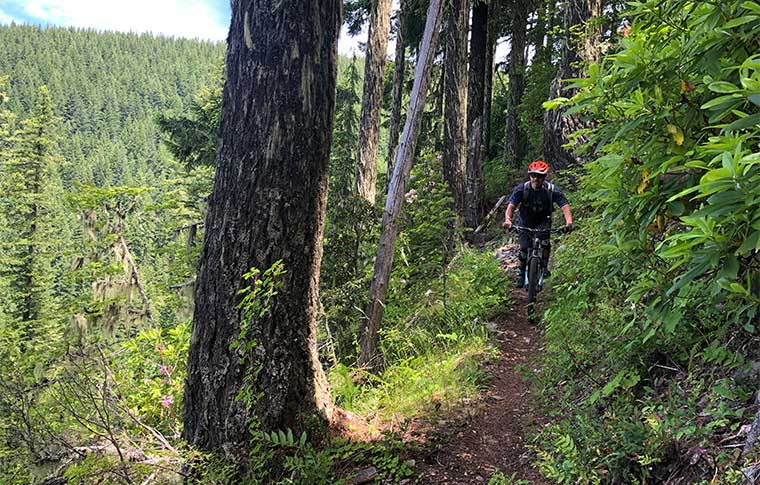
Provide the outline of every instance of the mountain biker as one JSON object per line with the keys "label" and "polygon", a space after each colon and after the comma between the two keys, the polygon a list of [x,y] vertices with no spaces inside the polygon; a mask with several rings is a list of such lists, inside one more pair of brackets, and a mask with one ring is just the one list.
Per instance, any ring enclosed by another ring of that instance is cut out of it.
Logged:
{"label": "mountain biker", "polygon": [[[528,166],[529,181],[518,185],[514,189],[509,199],[505,214],[503,226],[508,229],[513,227],[512,219],[515,209],[519,206],[519,225],[534,229],[547,229],[546,233],[539,234],[541,238],[548,241],[541,259],[545,277],[550,276],[547,266],[551,248],[548,243],[553,207],[554,203],[562,210],[566,225],[564,231],[569,232],[574,229],[570,205],[561,190],[545,179],[549,171],[549,166],[544,160],[535,160]],[[530,234],[524,231],[519,233],[519,257],[520,265],[515,280],[515,286],[519,288],[523,286],[528,250],[531,244]]]}

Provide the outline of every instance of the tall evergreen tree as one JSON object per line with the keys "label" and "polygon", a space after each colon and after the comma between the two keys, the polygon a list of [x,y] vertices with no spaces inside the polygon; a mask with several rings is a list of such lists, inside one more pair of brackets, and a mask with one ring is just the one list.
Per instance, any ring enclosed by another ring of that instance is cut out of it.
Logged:
{"label": "tall evergreen tree", "polygon": [[394,71],[392,83],[392,90],[391,113],[389,125],[388,142],[387,171],[387,184],[389,184],[398,145],[401,117],[401,109],[403,94],[403,88],[406,70],[406,47],[408,42],[406,33],[405,33],[409,8],[409,0],[400,0],[399,9],[397,13],[396,24],[396,40],[394,64]]}
{"label": "tall evergreen tree", "polygon": [[361,115],[361,122],[357,148],[358,152],[356,174],[356,193],[373,205],[375,204],[377,169],[377,159],[384,76],[384,71],[390,27],[391,0],[370,0],[370,18],[368,40],[365,63],[364,87],[363,91]]}
{"label": "tall evergreen tree", "polygon": [[0,182],[0,206],[5,218],[0,237],[3,247],[0,269],[7,280],[11,294],[6,296],[6,313],[21,331],[21,337],[24,342],[32,341],[35,337],[46,338],[42,329],[51,323],[49,319],[54,318],[52,295],[54,275],[52,265],[55,236],[57,232],[54,225],[56,204],[55,183],[57,179],[53,165],[55,158],[55,132],[58,119],[53,113],[49,90],[43,86],[40,90],[32,118],[22,121],[16,136],[8,139],[12,128],[4,128],[6,139]]}
{"label": "tall evergreen tree", "polygon": [[[214,187],[209,203],[204,244],[199,267],[184,405],[184,438],[192,445],[216,451],[248,442],[249,419],[254,419],[266,430],[291,428],[296,434],[331,416],[331,401],[317,356],[315,320],[317,308],[329,157],[336,83],[337,42],[341,20],[340,0],[300,0],[277,6],[250,0],[235,0],[233,4],[220,130],[221,138]],[[279,260],[285,267],[279,291],[264,311],[248,315],[240,306],[239,291],[245,286],[243,277],[254,267],[263,270],[276,267]],[[244,387],[250,391],[243,400],[237,398]],[[245,344],[233,347],[242,338]]]}
{"label": "tall evergreen tree", "polygon": [[[561,41],[561,57],[556,76],[550,88],[549,100],[561,97],[571,98],[578,90],[562,87],[563,80],[576,78],[582,75],[582,61],[591,62],[597,58],[601,32],[593,20],[602,14],[604,0],[569,0],[564,4],[563,17],[563,33]],[[569,114],[564,109],[547,110],[544,120],[544,157],[557,167],[566,167],[576,162],[576,157],[564,147],[572,133],[586,127],[579,113]],[[578,34],[586,32],[586,35],[579,38]]]}
{"label": "tall evergreen tree", "polygon": [[467,41],[469,6],[469,0],[448,0],[447,5],[448,13],[446,30],[445,57],[445,82],[444,148],[443,167],[444,175],[453,196],[456,213],[460,219],[464,220],[467,155],[466,123],[467,111]]}
{"label": "tall evergreen tree", "polygon": [[486,2],[476,0],[473,4],[471,26],[469,61],[467,114],[468,134],[467,181],[466,194],[466,223],[468,227],[476,228],[481,207],[484,187],[482,167],[484,153],[483,124],[483,107],[488,37],[488,6]]}
{"label": "tall evergreen tree", "polygon": [[516,168],[524,156],[525,136],[519,126],[519,112],[525,85],[526,58],[525,54],[527,42],[527,18],[529,13],[528,2],[521,0],[515,0],[511,6],[512,17],[511,26],[511,48],[509,56],[509,93],[507,111],[504,147],[504,158],[505,164]]}

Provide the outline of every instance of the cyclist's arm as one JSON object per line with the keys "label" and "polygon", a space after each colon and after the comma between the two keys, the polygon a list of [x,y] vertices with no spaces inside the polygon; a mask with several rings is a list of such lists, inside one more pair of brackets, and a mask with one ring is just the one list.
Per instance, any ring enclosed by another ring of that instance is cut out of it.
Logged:
{"label": "cyclist's arm", "polygon": [[514,204],[510,202],[507,206],[505,213],[505,217],[504,224],[502,224],[506,227],[511,227],[512,225],[512,218],[514,214],[515,206]]}
{"label": "cyclist's arm", "polygon": [[569,226],[573,224],[573,219],[570,206],[569,204],[566,204],[560,207],[563,213],[565,221],[565,224]]}

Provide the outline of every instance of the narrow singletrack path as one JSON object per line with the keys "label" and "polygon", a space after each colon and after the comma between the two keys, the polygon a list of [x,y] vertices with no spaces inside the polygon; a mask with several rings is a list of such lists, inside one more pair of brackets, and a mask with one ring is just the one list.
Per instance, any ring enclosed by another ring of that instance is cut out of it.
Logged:
{"label": "narrow singletrack path", "polygon": [[[487,483],[496,470],[515,479],[514,483],[548,484],[531,464],[532,457],[525,440],[529,430],[543,420],[533,408],[529,383],[518,369],[522,366],[534,366],[541,352],[541,329],[528,323],[526,308],[527,298],[525,290],[511,289],[515,307],[488,325],[496,335],[500,353],[499,359],[486,364],[486,370],[492,377],[490,384],[477,401],[472,403],[472,407],[433,433],[432,442],[418,460],[415,467],[423,484],[470,484]],[[513,275],[516,264],[516,249],[505,247],[496,252],[508,274]]]}

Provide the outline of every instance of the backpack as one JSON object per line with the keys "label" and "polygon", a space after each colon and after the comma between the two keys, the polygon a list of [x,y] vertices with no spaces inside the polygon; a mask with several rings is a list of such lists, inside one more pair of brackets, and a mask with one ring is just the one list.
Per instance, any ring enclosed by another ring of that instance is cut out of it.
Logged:
{"label": "backpack", "polygon": [[[554,184],[548,181],[544,181],[544,188],[548,191],[549,197],[550,213],[550,217],[553,213],[554,208],[553,205],[553,196]],[[528,197],[528,191],[530,188],[530,181],[526,181],[523,186],[522,200],[525,201]]]}

